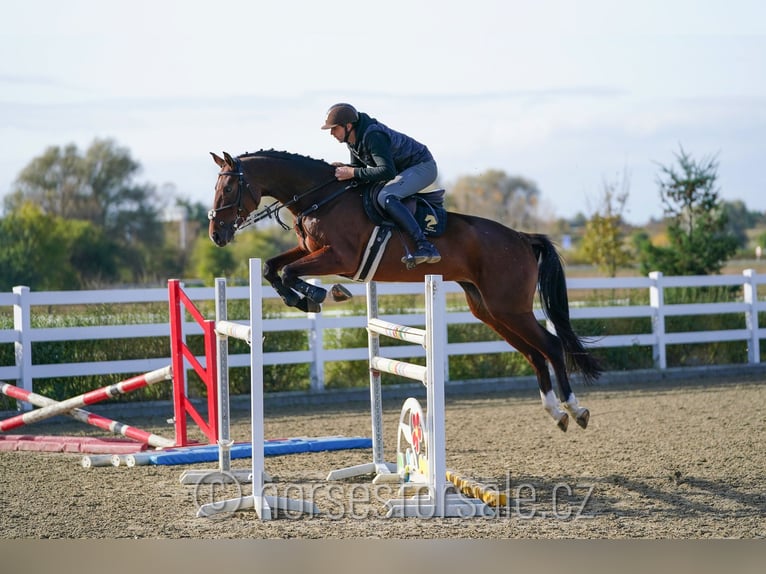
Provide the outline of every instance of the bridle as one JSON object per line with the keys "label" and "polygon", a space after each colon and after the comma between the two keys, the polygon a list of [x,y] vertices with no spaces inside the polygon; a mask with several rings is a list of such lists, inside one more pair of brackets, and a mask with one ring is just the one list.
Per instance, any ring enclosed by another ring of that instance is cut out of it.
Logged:
{"label": "bridle", "polygon": [[[245,214],[247,210],[243,206],[243,188],[247,188],[254,200],[255,198],[252,191],[244,176],[240,158],[235,158],[234,170],[221,171],[217,176],[237,176],[238,180],[237,196],[235,200],[221,207],[208,210],[208,220],[215,221],[217,226],[224,228],[228,225],[224,220],[215,220],[218,212],[236,208],[237,217],[229,225],[234,233],[263,219],[272,217],[286,230],[291,229],[279,217],[279,210],[295,204],[308,195],[323,188],[338,180],[334,177],[298,195],[293,196],[287,203],[282,203],[278,200],[265,207],[261,211]],[[330,202],[351,187],[355,186],[355,182],[319,202],[312,205],[297,216],[298,221],[308,213],[315,211],[325,204]]]}
{"label": "bridle", "polygon": [[252,191],[245,179],[240,160],[236,157],[235,169],[223,171],[219,172],[218,177],[227,176],[238,176],[238,184],[236,200],[221,207],[209,210],[207,218],[211,221],[215,221],[217,226],[224,228],[227,226],[226,222],[222,220],[216,220],[216,216],[219,212],[234,208],[236,208],[237,217],[228,225],[231,226],[233,232],[235,232],[244,226],[246,219],[243,215],[246,211],[243,206],[243,189],[246,188],[252,195]]}

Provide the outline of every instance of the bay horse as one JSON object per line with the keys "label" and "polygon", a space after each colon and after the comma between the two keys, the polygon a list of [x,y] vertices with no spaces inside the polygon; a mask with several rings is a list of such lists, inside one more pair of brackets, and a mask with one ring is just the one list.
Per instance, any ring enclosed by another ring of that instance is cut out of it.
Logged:
{"label": "bay horse", "polygon": [[[455,281],[462,287],[471,312],[524,356],[536,372],[543,406],[560,429],[566,432],[571,414],[579,426],[586,429],[590,414],[588,409],[580,405],[570,386],[568,370],[579,371],[587,384],[601,375],[600,367],[571,326],[564,268],[555,246],[546,235],[519,232],[487,218],[448,212],[444,234],[430,238],[442,255],[441,262],[409,268],[402,262],[402,256],[409,252],[404,239],[388,243],[370,280],[385,282],[421,282],[426,274],[441,274],[444,281]],[[278,216],[282,207],[293,213],[298,245],[264,262],[264,276],[287,305],[307,311],[319,311],[328,291],[301,279],[307,276],[335,276],[355,278],[375,225],[365,212],[359,189],[335,178],[334,167],[325,161],[283,151],[263,150],[234,157],[225,152],[222,157],[210,152],[219,169],[213,206],[209,213],[209,237],[221,248],[232,241],[237,231],[262,218],[274,217],[287,228]],[[555,328],[555,335],[543,327],[533,314],[533,301],[538,290],[544,312]],[[340,284],[330,290],[336,302],[349,298]],[[558,386],[558,398],[554,392],[547,364],[553,368]],[[276,201],[258,212],[262,197],[271,197]]]}

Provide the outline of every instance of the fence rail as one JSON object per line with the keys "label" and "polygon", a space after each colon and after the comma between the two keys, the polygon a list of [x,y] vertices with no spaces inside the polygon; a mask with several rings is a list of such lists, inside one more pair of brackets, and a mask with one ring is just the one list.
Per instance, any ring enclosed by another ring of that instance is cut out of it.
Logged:
{"label": "fence rail", "polygon": [[[766,313],[766,301],[758,299],[759,287],[766,292],[766,276],[747,269],[742,275],[667,277],[655,272],[646,277],[604,278],[570,278],[567,284],[570,297],[570,315],[573,320],[592,319],[645,318],[651,322],[651,331],[632,334],[606,335],[593,342],[593,347],[651,347],[655,368],[667,369],[667,346],[672,345],[722,341],[740,341],[747,347],[748,363],[760,363],[760,341],[766,337],[766,328],[759,327],[759,313]],[[124,325],[95,325],[75,327],[35,328],[31,319],[53,307],[77,305],[85,307],[112,304],[168,303],[168,289],[143,289],[35,292],[26,287],[15,287],[12,293],[0,293],[0,318],[6,314],[13,317],[13,328],[0,329],[0,344],[14,345],[14,364],[0,366],[0,380],[11,381],[32,392],[34,379],[130,373],[142,373],[166,366],[168,358],[161,358],[45,364],[36,364],[33,360],[33,344],[61,341],[170,337],[170,328],[167,322]],[[336,361],[367,360],[367,348],[327,349],[323,343],[323,331],[330,329],[366,328],[366,318],[362,310],[359,315],[307,314],[263,319],[263,332],[305,330],[308,338],[308,350],[264,353],[264,365],[293,364],[310,364],[311,390],[324,390],[324,364]],[[711,331],[667,332],[665,318],[684,315],[717,315],[732,314],[741,318],[741,328]],[[736,301],[684,304],[666,304],[665,290],[679,287],[737,287]],[[648,292],[649,305],[587,305],[585,294],[603,291],[620,292],[627,290]],[[512,351],[504,341],[495,339],[479,342],[447,343],[447,356],[498,353]],[[380,296],[422,295],[422,283],[380,283],[377,290]],[[420,346],[405,345],[384,348],[384,354],[393,359],[425,356],[425,351]],[[386,315],[387,320],[409,326],[424,325],[425,313],[418,313]],[[214,301],[214,288],[193,287],[184,290],[193,302]],[[479,323],[468,311],[447,312],[446,325]],[[227,289],[228,300],[249,299],[249,287],[235,286]],[[232,354],[228,360],[231,367],[249,366],[249,354]],[[183,325],[184,336],[201,335],[201,328],[193,321],[185,321]],[[355,297],[365,298],[364,284],[348,284],[348,288]],[[263,300],[278,299],[276,292],[270,287],[263,287]],[[446,294],[463,292],[456,283],[444,282]],[[536,309],[537,318],[545,320],[541,310]],[[199,359],[204,366],[204,356]]]}

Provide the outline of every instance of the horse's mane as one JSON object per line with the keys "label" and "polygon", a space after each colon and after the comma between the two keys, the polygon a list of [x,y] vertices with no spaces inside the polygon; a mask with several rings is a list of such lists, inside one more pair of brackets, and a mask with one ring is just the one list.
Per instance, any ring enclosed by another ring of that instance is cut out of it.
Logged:
{"label": "horse's mane", "polygon": [[247,152],[238,156],[239,159],[254,157],[266,157],[280,159],[295,160],[302,161],[306,163],[311,163],[320,164],[323,166],[329,166],[329,163],[321,159],[312,158],[312,157],[290,152],[271,149],[266,150],[262,149],[255,152]]}

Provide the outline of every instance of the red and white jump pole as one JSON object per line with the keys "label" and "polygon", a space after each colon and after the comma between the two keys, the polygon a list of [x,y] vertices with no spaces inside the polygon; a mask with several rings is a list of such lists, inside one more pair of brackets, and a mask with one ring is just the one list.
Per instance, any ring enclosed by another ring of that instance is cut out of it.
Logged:
{"label": "red and white jump pole", "polygon": [[[109,431],[157,448],[168,448],[176,445],[174,441],[117,421],[101,416],[79,408],[75,408],[65,413],[65,414],[83,423]],[[0,382],[0,393],[15,399],[27,402],[39,407],[59,406],[60,402],[45,396],[25,390],[10,384]],[[5,421],[1,421],[0,428],[4,425]]]}
{"label": "red and white jump pole", "polygon": [[76,408],[96,403],[172,378],[172,370],[170,365],[166,367],[104,387],[31,411],[0,421],[0,431],[4,432],[24,425],[36,422],[69,412]]}

